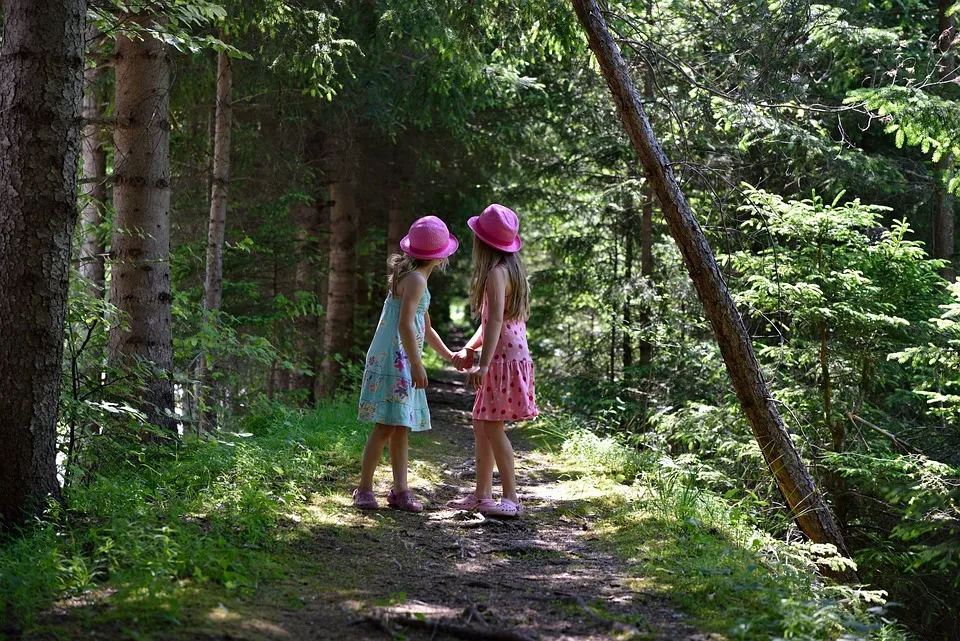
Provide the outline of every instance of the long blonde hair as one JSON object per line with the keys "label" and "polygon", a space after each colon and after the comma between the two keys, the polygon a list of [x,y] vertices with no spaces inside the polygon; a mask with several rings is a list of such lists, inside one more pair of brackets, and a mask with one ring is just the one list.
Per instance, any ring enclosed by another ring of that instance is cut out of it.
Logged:
{"label": "long blonde hair", "polygon": [[[397,296],[397,286],[402,278],[412,272],[428,264],[431,260],[415,258],[401,252],[390,255],[387,261],[387,289],[393,296]],[[443,259],[437,267],[441,272],[445,270],[449,262],[448,259]]]}
{"label": "long blonde hair", "polygon": [[505,301],[504,320],[527,320],[530,311],[529,302],[529,285],[525,267],[519,253],[507,253],[494,248],[474,236],[473,253],[473,272],[471,280],[470,298],[471,308],[474,317],[480,316],[485,295],[485,289],[488,276],[491,270],[501,265],[506,268],[512,287],[512,291]]}

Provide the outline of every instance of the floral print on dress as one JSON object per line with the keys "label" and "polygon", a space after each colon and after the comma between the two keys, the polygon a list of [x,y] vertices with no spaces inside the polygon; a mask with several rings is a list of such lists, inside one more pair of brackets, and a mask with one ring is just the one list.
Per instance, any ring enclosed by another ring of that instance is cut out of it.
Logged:
{"label": "floral print on dress", "polygon": [[369,421],[374,418],[376,411],[376,404],[369,402],[361,402],[359,407],[358,418],[363,421]]}
{"label": "floral print on dress", "polygon": [[[401,299],[388,294],[384,304],[379,323],[365,360],[365,368],[358,415],[362,421],[405,426],[414,431],[430,430],[431,425],[425,390],[413,388],[409,358],[403,349],[398,330]],[[414,321],[416,343],[421,354],[425,336],[425,315],[431,298],[428,289],[419,302]]]}

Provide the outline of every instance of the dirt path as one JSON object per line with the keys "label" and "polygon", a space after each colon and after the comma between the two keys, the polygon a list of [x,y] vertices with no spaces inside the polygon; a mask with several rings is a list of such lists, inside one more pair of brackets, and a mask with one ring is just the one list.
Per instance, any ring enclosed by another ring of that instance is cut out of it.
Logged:
{"label": "dirt path", "polygon": [[352,545],[339,536],[327,541],[321,534],[313,542],[311,554],[319,551],[338,556],[363,578],[354,598],[342,589],[328,593],[280,625],[298,638],[308,630],[315,631],[311,638],[362,639],[445,639],[456,637],[395,622],[395,617],[417,617],[424,626],[436,620],[486,631],[490,634],[512,634],[517,638],[564,640],[623,639],[701,639],[658,597],[634,591],[621,563],[595,546],[589,517],[574,516],[569,502],[555,495],[554,480],[537,453],[519,438],[515,438],[521,496],[528,513],[520,520],[492,522],[442,507],[448,499],[473,490],[472,436],[469,411],[472,398],[453,376],[431,384],[429,396],[434,428],[431,433],[442,474],[442,481],[417,492],[430,503],[422,516],[386,510],[356,516],[352,527],[365,533],[370,544]]}
{"label": "dirt path", "polygon": [[[160,611],[151,620],[110,603],[108,594],[93,593],[58,604],[32,639],[119,639],[284,641],[302,639],[343,641],[384,640],[437,641],[464,638],[430,625],[437,622],[457,626],[481,639],[542,640],[658,639],[704,641],[715,637],[697,634],[661,597],[638,590],[624,563],[603,551],[584,500],[561,496],[556,461],[525,442],[522,429],[512,432],[525,515],[516,521],[490,521],[442,507],[448,499],[473,491],[473,442],[470,424],[471,395],[463,389],[462,378],[452,373],[432,382],[428,391],[434,429],[411,440],[411,477],[414,490],[428,506],[422,515],[383,509],[370,513],[353,509],[349,500],[354,475],[333,477],[330,484],[318,489],[306,513],[277,528],[271,554],[278,568],[272,575],[254,579],[255,588],[238,592],[209,584],[184,582],[175,617]],[[382,502],[388,488],[389,469],[379,470],[377,492]]]}

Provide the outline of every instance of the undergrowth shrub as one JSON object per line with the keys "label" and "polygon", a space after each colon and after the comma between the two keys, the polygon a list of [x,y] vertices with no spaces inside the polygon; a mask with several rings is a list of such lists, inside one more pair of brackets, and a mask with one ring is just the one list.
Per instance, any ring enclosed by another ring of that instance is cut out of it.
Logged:
{"label": "undergrowth shrub", "polygon": [[[787,540],[774,537],[764,529],[774,517],[757,518],[767,507],[763,501],[733,501],[710,488],[717,483],[716,473],[695,454],[640,453],[621,437],[599,437],[582,429],[561,430],[554,427],[553,437],[566,436],[558,451],[570,466],[587,474],[577,482],[593,485],[602,477],[622,480],[624,476],[610,463],[636,462],[639,473],[633,486],[614,485],[608,494],[579,509],[598,513],[597,535],[628,562],[644,586],[660,589],[697,618],[701,626],[727,634],[727,638],[748,640],[797,639],[809,641],[860,640],[887,641],[908,639],[907,635],[887,618],[890,612],[885,592],[862,586],[837,585],[822,580],[821,570],[850,567],[851,561],[838,555],[833,546],[802,543],[796,535]],[[571,428],[577,421],[569,417],[552,421]],[[778,529],[796,531],[782,515]]]}
{"label": "undergrowth shrub", "polygon": [[355,470],[367,433],[356,420],[353,403],[341,402],[307,413],[270,404],[255,408],[238,433],[223,433],[215,440],[189,440],[180,448],[144,447],[133,456],[118,457],[66,491],[65,508],[54,506],[45,519],[0,540],[0,608],[8,620],[29,627],[33,616],[55,599],[79,595],[110,582],[112,603],[138,608],[138,616],[177,617],[177,594],[185,585],[212,582],[232,591],[255,588],[261,578],[283,572],[268,552],[277,544],[277,533],[300,522],[310,495],[340,475]]}

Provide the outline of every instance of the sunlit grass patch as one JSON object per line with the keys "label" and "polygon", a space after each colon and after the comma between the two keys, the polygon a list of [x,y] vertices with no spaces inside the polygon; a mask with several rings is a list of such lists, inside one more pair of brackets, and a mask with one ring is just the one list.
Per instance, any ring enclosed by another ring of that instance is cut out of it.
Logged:
{"label": "sunlit grass patch", "polygon": [[[877,616],[884,612],[882,594],[829,583],[818,574],[816,563],[830,554],[813,546],[786,543],[757,528],[746,513],[709,490],[696,467],[666,456],[636,453],[614,437],[601,438],[579,430],[569,430],[565,442],[552,448],[562,468],[574,472],[562,475],[556,493],[566,499],[558,504],[557,515],[591,519],[596,542],[625,562],[637,590],[652,590],[668,597],[678,607],[694,616],[702,630],[721,633],[732,639],[905,639],[903,633]],[[624,463],[629,474],[615,471],[616,462]]]}
{"label": "sunlit grass patch", "polygon": [[53,509],[45,521],[0,541],[0,591],[5,618],[24,633],[43,622],[39,614],[60,600],[64,615],[101,624],[135,620],[141,630],[165,626],[186,616],[182,609],[194,607],[183,593],[200,587],[223,598],[251,593],[266,581],[282,580],[290,565],[279,561],[285,548],[309,537],[309,527],[320,522],[344,527],[334,513],[343,511],[350,498],[337,495],[331,507],[315,497],[358,471],[360,455],[370,427],[357,421],[353,402],[332,403],[309,413],[271,405],[249,417],[235,432],[223,431],[214,439],[189,441],[179,448],[149,448],[123,455],[118,453],[84,483],[67,489],[67,509]]}

